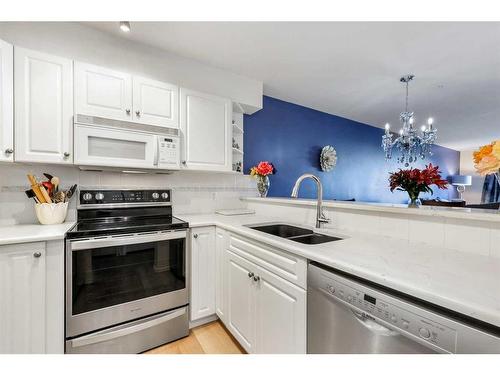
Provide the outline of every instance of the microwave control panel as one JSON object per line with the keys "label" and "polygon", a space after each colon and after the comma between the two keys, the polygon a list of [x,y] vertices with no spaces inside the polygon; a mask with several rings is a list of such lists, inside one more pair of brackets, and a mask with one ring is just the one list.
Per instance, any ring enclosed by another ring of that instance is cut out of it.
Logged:
{"label": "microwave control panel", "polygon": [[166,167],[170,168],[174,167],[179,168],[180,166],[180,142],[178,137],[158,136],[158,167],[161,168]]}

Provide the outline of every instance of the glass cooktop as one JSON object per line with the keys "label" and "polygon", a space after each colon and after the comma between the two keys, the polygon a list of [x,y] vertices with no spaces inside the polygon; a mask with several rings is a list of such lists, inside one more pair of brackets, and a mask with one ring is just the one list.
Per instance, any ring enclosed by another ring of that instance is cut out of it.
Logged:
{"label": "glass cooktop", "polygon": [[106,236],[116,234],[146,232],[153,231],[172,230],[188,228],[188,223],[171,215],[163,216],[146,216],[142,217],[138,216],[111,217],[94,219],[81,220],[66,234],[70,238],[85,237]]}

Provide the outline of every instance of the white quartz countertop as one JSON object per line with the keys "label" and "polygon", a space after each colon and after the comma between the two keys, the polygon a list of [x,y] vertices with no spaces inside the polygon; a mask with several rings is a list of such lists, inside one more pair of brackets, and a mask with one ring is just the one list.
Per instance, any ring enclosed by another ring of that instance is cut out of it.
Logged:
{"label": "white quartz countertop", "polygon": [[10,225],[6,226],[0,226],[0,245],[5,245],[9,244],[33,242],[42,241],[46,241],[64,239],[66,233],[76,222],[65,222],[65,223],[53,225],[29,224]]}
{"label": "white quartz countertop", "polygon": [[283,250],[346,272],[443,307],[500,327],[500,259],[492,257],[460,252],[431,246],[423,244],[419,245],[388,237],[321,230],[321,232],[336,235],[346,239],[317,245],[305,245],[254,230],[244,225],[249,224],[276,222],[293,223],[293,220],[274,217],[265,217],[257,215],[225,216],[212,214],[210,215],[178,215],[184,220],[188,221],[191,227],[214,225],[274,246]]}
{"label": "white quartz countertop", "polygon": [[[479,221],[500,222],[500,210],[465,208],[444,207],[434,206],[422,206],[418,209],[414,208],[409,208],[403,204],[378,203],[362,202],[338,201],[333,201],[323,200],[323,207],[330,207],[342,209],[378,212],[384,212],[409,215],[443,217]],[[306,206],[316,206],[317,199],[270,198],[245,197],[241,200],[251,202],[283,205]]]}

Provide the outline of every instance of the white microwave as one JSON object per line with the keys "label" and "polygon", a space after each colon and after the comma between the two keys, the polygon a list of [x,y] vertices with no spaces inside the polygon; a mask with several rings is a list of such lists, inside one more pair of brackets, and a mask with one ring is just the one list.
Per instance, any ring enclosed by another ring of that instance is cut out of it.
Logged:
{"label": "white microwave", "polygon": [[78,114],[75,118],[74,129],[74,145],[75,149],[74,164],[85,167],[96,167],[121,168],[156,170],[180,170],[180,141],[178,129],[147,125]]}

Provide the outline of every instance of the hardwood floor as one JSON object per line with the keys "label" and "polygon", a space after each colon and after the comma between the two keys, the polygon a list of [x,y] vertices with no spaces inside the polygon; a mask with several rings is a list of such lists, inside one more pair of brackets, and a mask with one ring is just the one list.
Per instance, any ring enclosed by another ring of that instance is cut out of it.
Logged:
{"label": "hardwood floor", "polygon": [[245,354],[244,350],[224,327],[219,320],[206,324],[192,329],[188,337],[169,343],[146,352],[144,354]]}

